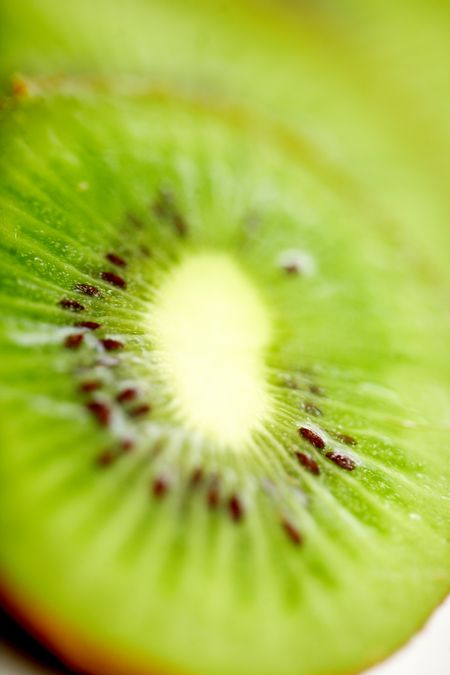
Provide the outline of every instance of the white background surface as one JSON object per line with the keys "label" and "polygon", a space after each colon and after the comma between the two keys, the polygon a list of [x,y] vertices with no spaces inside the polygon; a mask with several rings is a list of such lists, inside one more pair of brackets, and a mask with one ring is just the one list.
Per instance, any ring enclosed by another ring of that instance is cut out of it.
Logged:
{"label": "white background surface", "polygon": [[[450,675],[450,597],[445,604],[439,608],[421,633],[414,637],[409,644],[385,662],[367,671],[365,675]],[[24,661],[10,652],[0,639],[0,675],[47,675],[48,671],[35,667],[31,667]]]}

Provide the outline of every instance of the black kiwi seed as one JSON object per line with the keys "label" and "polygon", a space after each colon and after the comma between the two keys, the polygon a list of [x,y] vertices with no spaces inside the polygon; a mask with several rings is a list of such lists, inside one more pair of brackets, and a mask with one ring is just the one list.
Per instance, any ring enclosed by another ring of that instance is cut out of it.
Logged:
{"label": "black kiwi seed", "polygon": [[74,325],[77,327],[85,328],[89,330],[96,330],[101,327],[101,324],[97,322],[91,321],[79,321],[81,322],[76,322]]}
{"label": "black kiwi seed", "polygon": [[137,406],[129,410],[128,413],[131,417],[138,417],[143,416],[151,412],[152,408],[151,404],[146,403]]}
{"label": "black kiwi seed", "polygon": [[355,438],[350,435],[343,433],[336,433],[335,435],[336,439],[349,446],[356,446],[357,442]]}
{"label": "black kiwi seed", "polygon": [[309,456],[304,453],[300,452],[296,452],[296,456],[300,464],[310,472],[315,475],[320,475],[320,470],[319,466],[315,460]]}
{"label": "black kiwi seed", "polygon": [[244,515],[244,509],[241,501],[237,495],[232,495],[228,501],[228,510],[231,517],[234,522],[238,522],[241,521]]}
{"label": "black kiwi seed", "polygon": [[309,386],[309,390],[311,394],[321,397],[325,397],[325,389],[322,387],[316,384],[312,384]]}
{"label": "black kiwi seed", "polygon": [[67,298],[63,298],[63,299],[59,301],[59,304],[63,309],[74,312],[79,312],[84,311],[85,307],[82,304],[75,300]]}
{"label": "black kiwi seed", "polygon": [[301,545],[303,540],[301,534],[299,530],[288,520],[283,518],[281,522],[283,528],[289,539],[296,545]]}
{"label": "black kiwi seed", "polygon": [[125,345],[120,341],[116,339],[109,338],[105,338],[100,340],[101,344],[102,344],[106,351],[116,351],[122,349]]}
{"label": "black kiwi seed", "polygon": [[126,281],[119,275],[113,272],[107,271],[103,271],[100,275],[103,280],[112,285],[118,288],[125,289],[126,287]]}
{"label": "black kiwi seed", "polygon": [[220,501],[220,497],[219,482],[217,477],[214,477],[211,482],[210,486],[207,493],[207,502],[208,506],[212,509],[216,509],[219,505]]}
{"label": "black kiwi seed", "polygon": [[106,426],[110,423],[112,412],[110,407],[105,403],[97,400],[93,400],[86,403],[86,407],[92,414],[101,426]]}
{"label": "black kiwi seed", "polygon": [[190,479],[190,484],[193,488],[197,486],[203,481],[204,475],[203,471],[201,467],[195,468],[192,472]]}
{"label": "black kiwi seed", "polygon": [[173,213],[173,223],[177,232],[181,237],[185,237],[188,232],[188,228],[185,218],[178,212]]}
{"label": "black kiwi seed", "polygon": [[287,264],[283,266],[283,270],[289,275],[298,275],[300,272],[300,267],[293,263],[291,264]]}
{"label": "black kiwi seed", "polygon": [[130,387],[123,389],[116,397],[117,402],[122,403],[124,403],[132,401],[136,398],[138,394],[137,389]]}
{"label": "black kiwi seed", "polygon": [[303,426],[298,429],[300,435],[312,445],[319,449],[324,449],[326,444],[325,440],[317,433],[311,429]]}
{"label": "black kiwi seed", "polygon": [[120,448],[123,453],[127,453],[132,451],[136,446],[135,440],[131,439],[123,439],[120,444]]}
{"label": "black kiwi seed", "polygon": [[111,449],[107,449],[102,452],[97,458],[97,462],[100,466],[105,467],[110,466],[117,458],[117,453]]}
{"label": "black kiwi seed", "polygon": [[79,387],[79,390],[83,393],[90,393],[97,390],[101,388],[102,384],[102,382],[98,380],[88,380],[86,381],[81,383]]}
{"label": "black kiwi seed", "polygon": [[155,478],[152,484],[152,490],[153,496],[159,499],[164,497],[168,492],[170,487],[168,482],[164,477]]}
{"label": "black kiwi seed", "polygon": [[116,266],[122,268],[126,266],[127,264],[125,260],[121,257],[114,253],[110,252],[105,256],[107,260]]}
{"label": "black kiwi seed", "polygon": [[75,290],[85,295],[90,296],[100,297],[101,293],[100,289],[93,285],[85,283],[79,283],[75,284]]}
{"label": "black kiwi seed", "polygon": [[329,452],[325,454],[327,458],[341,468],[348,471],[353,471],[356,467],[355,461],[351,458],[345,455],[335,452]]}
{"label": "black kiwi seed", "polygon": [[82,333],[75,333],[77,334],[72,334],[66,337],[64,342],[64,346],[69,349],[74,349],[72,350],[78,349],[81,345],[83,341],[84,337]]}

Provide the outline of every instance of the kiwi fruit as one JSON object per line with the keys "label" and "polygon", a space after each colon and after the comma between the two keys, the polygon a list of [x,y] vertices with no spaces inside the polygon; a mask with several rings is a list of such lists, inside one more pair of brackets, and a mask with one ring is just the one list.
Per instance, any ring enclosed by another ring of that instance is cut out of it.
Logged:
{"label": "kiwi fruit", "polygon": [[[388,655],[418,630],[449,589],[450,369],[447,354],[450,335],[446,166],[449,125],[436,85],[448,74],[443,6],[437,3],[343,3],[339,10],[325,3],[217,2],[54,2],[3,2],[3,95],[0,116],[0,445],[0,595],[5,608],[76,672],[103,675],[178,673],[202,675],[326,675],[358,672]],[[428,46],[422,66],[414,48],[419,37]],[[417,80],[406,68],[417,63]]]}

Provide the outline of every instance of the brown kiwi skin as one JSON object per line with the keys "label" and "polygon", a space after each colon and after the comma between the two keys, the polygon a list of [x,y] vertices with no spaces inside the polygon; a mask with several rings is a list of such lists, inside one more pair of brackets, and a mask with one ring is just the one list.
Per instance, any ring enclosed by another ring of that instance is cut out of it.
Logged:
{"label": "brown kiwi skin", "polygon": [[[103,651],[88,639],[60,622],[53,619],[43,610],[32,606],[8,583],[4,576],[0,576],[0,603],[7,613],[17,621],[27,632],[35,638],[73,672],[88,675],[196,675],[185,671],[172,670],[159,666],[145,666],[132,658],[129,660],[111,650]],[[383,658],[368,661],[356,670],[346,671],[325,672],[321,675],[358,675],[366,670],[387,660],[393,655],[391,651]],[[436,606],[417,627],[415,633],[397,647],[398,650],[405,645],[426,626]],[[449,596],[446,592],[440,599],[438,606],[442,605]]]}

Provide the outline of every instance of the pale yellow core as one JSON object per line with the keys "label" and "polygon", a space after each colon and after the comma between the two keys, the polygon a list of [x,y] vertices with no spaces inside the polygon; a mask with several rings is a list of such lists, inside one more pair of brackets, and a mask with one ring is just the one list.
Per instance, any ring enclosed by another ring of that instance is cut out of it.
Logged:
{"label": "pale yellow core", "polygon": [[268,401],[263,372],[263,354],[269,340],[269,320],[259,295],[243,271],[225,254],[202,253],[193,255],[171,270],[164,283],[151,321],[155,330],[156,342],[164,375],[168,380],[179,408],[188,425],[221,445],[238,448],[267,413]]}

